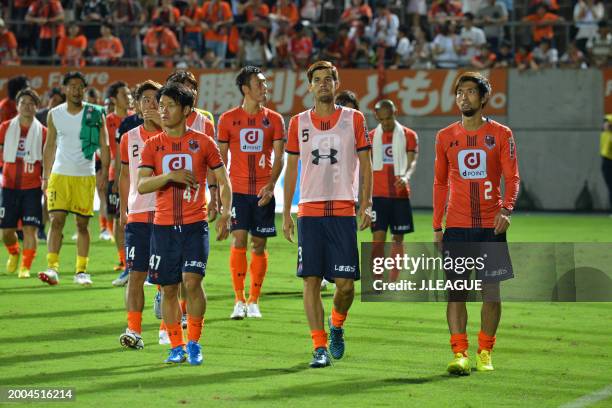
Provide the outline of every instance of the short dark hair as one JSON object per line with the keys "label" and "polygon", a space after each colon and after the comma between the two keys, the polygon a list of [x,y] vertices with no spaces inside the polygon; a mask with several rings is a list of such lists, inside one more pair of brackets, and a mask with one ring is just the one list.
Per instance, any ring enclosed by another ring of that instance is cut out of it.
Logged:
{"label": "short dark hair", "polygon": [[21,97],[28,96],[33,99],[37,107],[40,106],[41,101],[39,96],[37,92],[31,88],[25,88],[23,89],[17,93],[15,100],[18,103]]}
{"label": "short dark hair", "polygon": [[56,87],[54,87],[50,89],[47,94],[48,98],[52,98],[53,96],[57,95],[61,97],[62,101],[65,101],[66,98],[64,94],[61,89],[62,88]]}
{"label": "short dark hair", "polygon": [[65,74],[63,78],[63,79],[62,83],[65,87],[71,79],[75,79],[76,78],[81,80],[85,87],[89,86],[85,77],[81,72],[77,71],[70,71]]}
{"label": "short dark hair", "polygon": [[470,12],[466,12],[464,15],[464,18],[467,20],[473,21],[474,19],[474,14]]}
{"label": "short dark hair", "polygon": [[198,83],[193,73],[190,72],[190,71],[178,70],[168,76],[166,80],[166,84],[173,82],[183,84],[187,83],[197,90],[198,86]]}
{"label": "short dark hair", "polygon": [[14,100],[19,92],[21,90],[29,87],[29,79],[24,75],[20,75],[9,79],[7,83],[7,90],[9,99]]}
{"label": "short dark hair", "polygon": [[166,96],[172,99],[183,107],[194,107],[195,97],[194,91],[189,88],[181,83],[175,82],[169,82],[158,90],[156,97],[157,101],[159,102],[162,96]]}
{"label": "short dark hair", "polygon": [[106,20],[107,21],[103,21],[101,24],[102,27],[106,27],[110,29],[112,31],[114,28],[114,26],[110,21]]}
{"label": "short dark hair", "polygon": [[123,88],[128,86],[126,82],[122,81],[115,81],[117,82],[113,82],[107,89],[105,98],[109,98],[116,97],[118,93],[119,89]]}
{"label": "short dark hair", "polygon": [[380,110],[385,109],[389,110],[393,113],[395,113],[396,109],[395,105],[393,101],[388,99],[382,99],[376,103],[374,109],[376,113]]}
{"label": "short dark hair", "polygon": [[309,83],[311,83],[313,78],[314,72],[324,69],[330,69],[332,72],[332,76],[335,81],[338,81],[338,74],[337,69],[331,62],[327,61],[317,61],[309,66],[307,71],[307,75]]}
{"label": "short dark hair", "polygon": [[162,87],[162,85],[152,80],[147,80],[137,85],[134,92],[135,98],[136,100],[140,100],[142,97],[145,91],[150,90],[159,91]]}
{"label": "short dark hair", "polygon": [[257,75],[262,72],[261,69],[255,66],[244,66],[239,72],[236,78],[235,82],[241,94],[244,96],[244,93],[241,86],[249,86],[250,79],[253,75]]}
{"label": "short dark hair", "polygon": [[359,110],[359,106],[356,94],[353,92],[349,90],[343,90],[336,95],[335,99],[335,103],[338,105],[345,106],[350,103],[354,105],[356,110]]}
{"label": "short dark hair", "polygon": [[99,100],[101,95],[100,91],[98,89],[91,87],[93,88],[88,88],[85,93],[86,96],[89,97]]}
{"label": "short dark hair", "polygon": [[456,94],[458,87],[467,82],[474,82],[477,86],[479,90],[479,94],[481,98],[491,94],[492,90],[489,80],[481,74],[477,72],[465,72],[460,75],[458,79],[456,80],[454,89]]}

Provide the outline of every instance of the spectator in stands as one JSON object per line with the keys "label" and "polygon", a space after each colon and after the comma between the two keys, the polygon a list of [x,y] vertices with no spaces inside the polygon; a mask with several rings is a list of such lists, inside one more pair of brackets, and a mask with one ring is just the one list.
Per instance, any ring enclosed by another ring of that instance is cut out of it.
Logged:
{"label": "spectator in stands", "polygon": [[225,1],[216,0],[206,1],[202,7],[202,23],[205,39],[205,47],[214,51],[216,56],[223,61],[225,60],[228,48],[229,34],[229,28],[233,20],[232,10],[229,4]]}
{"label": "spectator in stands", "polygon": [[243,4],[238,4],[238,10],[239,14],[244,14],[247,22],[259,28],[263,28],[265,29],[268,25],[268,17],[270,13],[270,10],[267,4],[266,4],[261,0],[249,0]]}
{"label": "spectator in stands", "polygon": [[249,65],[260,67],[266,66],[265,40],[262,32],[251,25],[246,25],[240,37],[238,58],[238,64],[237,68]]}
{"label": "spectator in stands", "polygon": [[204,54],[203,63],[203,68],[212,69],[220,68],[221,66],[221,62],[220,58],[217,57],[213,49],[206,49]]}
{"label": "spectator in stands", "polygon": [[35,116],[44,126],[47,126],[47,117],[48,111],[57,106],[65,102],[66,98],[59,87],[53,87],[48,91],[47,96],[48,101],[46,107],[38,110]]}
{"label": "spectator in stands", "polygon": [[355,21],[359,20],[361,16],[366,16],[370,21],[372,18],[372,11],[369,5],[363,0],[351,0],[351,6],[346,8],[340,17],[340,23],[351,24]]}
{"label": "spectator in stands", "polygon": [[[189,46],[190,50],[196,50],[199,54],[202,50],[203,45],[202,26],[203,10],[198,4],[198,0],[189,0],[188,5],[182,10],[182,14],[179,18],[179,24],[184,28],[184,44]],[[185,49],[183,53],[185,55]]]}
{"label": "spectator in stands", "polygon": [[30,87],[29,79],[23,75],[10,78],[7,82],[7,96],[0,101],[0,124],[17,116],[17,110],[15,98],[18,93],[23,89]]}
{"label": "spectator in stands", "polygon": [[482,45],[487,42],[484,31],[480,28],[474,26],[474,15],[470,12],[464,13],[463,24],[460,33],[461,48],[460,61],[462,65],[470,65],[473,59],[480,54]]}
{"label": "spectator in stands", "polygon": [[112,34],[112,25],[107,22],[103,22],[100,28],[101,32],[101,37],[96,40],[94,46],[94,55],[93,62],[97,65],[113,65],[117,64],[124,54],[124,49],[120,39]]}
{"label": "spectator in stands", "polygon": [[0,18],[0,62],[2,66],[19,65],[20,61],[17,50],[18,44],[14,34],[6,28],[3,18]]}
{"label": "spectator in stands", "polygon": [[143,41],[143,45],[147,55],[143,59],[144,68],[150,68],[162,66],[169,68],[173,66],[173,62],[172,58],[179,52],[180,46],[176,37],[173,31],[163,25],[162,19],[155,19],[152,26],[147,32]]}
{"label": "spectator in stands", "polygon": [[349,29],[348,24],[342,23],[338,28],[338,32],[334,39],[332,36],[330,30],[320,30],[316,31],[326,33],[326,38],[329,40],[324,43],[316,44],[315,45],[319,50],[319,54],[316,59],[332,61],[335,66],[344,68],[353,66],[354,62],[354,55],[356,51],[356,41],[348,37]]}
{"label": "spectator in stands", "polygon": [[310,65],[313,48],[313,43],[311,37],[302,23],[298,23],[294,28],[294,35],[291,39],[289,45],[289,52],[290,62],[293,69],[305,69]]}
{"label": "spectator in stands", "polygon": [[381,0],[376,4],[377,15],[373,20],[370,27],[370,37],[376,46],[376,50],[377,60],[379,64],[384,64],[385,61],[394,61],[394,55],[398,34],[400,22],[399,18],[396,14],[392,13],[386,0]]}
{"label": "spectator in stands", "polygon": [[142,56],[142,44],[140,38],[140,24],[144,24],[146,20],[146,15],[143,11],[140,2],[133,0],[117,0],[112,7],[112,13],[113,23],[118,27],[117,34],[124,48],[125,52],[124,57],[140,60]]}
{"label": "spectator in stands", "polygon": [[588,41],[587,48],[592,66],[599,67],[603,67],[607,66],[612,56],[612,33],[610,33],[610,29],[608,24],[605,20],[598,23],[598,31],[596,36]]}
{"label": "spectator in stands", "polygon": [[578,31],[575,38],[577,47],[584,53],[586,53],[586,45],[589,39],[596,37],[598,28],[597,24],[604,18],[605,10],[603,2],[599,0],[579,0],[575,5],[573,13],[574,22]]}
{"label": "spectator in stands", "polygon": [[88,0],[84,2],[80,18],[83,28],[83,33],[88,40],[91,41],[95,40],[100,34],[100,24],[110,17],[110,11],[106,1],[98,0]]}
{"label": "spectator in stands", "polygon": [[553,25],[557,22],[564,20],[555,14],[548,11],[548,7],[544,3],[540,3],[537,7],[536,12],[523,18],[523,20],[532,24],[532,42],[538,44],[543,39],[548,39],[553,40],[554,36]]}
{"label": "spectator in stands", "polygon": [[180,10],[174,6],[172,0],[161,0],[161,5],[155,8],[152,14],[151,18],[155,20],[156,19],[160,19],[163,24],[167,27],[175,27],[178,23],[180,16]]}
{"label": "spectator in stands", "polygon": [[26,22],[35,24],[39,27],[38,48],[38,56],[42,58],[39,63],[43,64],[48,63],[47,59],[52,57],[59,39],[65,35],[64,20],[64,10],[59,0],[35,0],[29,7],[25,20]]}
{"label": "spectator in stands", "polygon": [[488,0],[463,0],[461,1],[462,5],[462,12],[463,14],[468,13],[472,13],[474,16],[478,11]]}
{"label": "spectator in stands", "polygon": [[441,68],[457,68],[459,61],[459,56],[458,54],[461,50],[461,39],[455,34],[456,27],[454,21],[446,21],[440,28],[440,32],[437,34],[432,43],[432,51],[436,67]]}
{"label": "spectator in stands", "polygon": [[534,50],[533,53],[533,57],[536,63],[541,68],[556,68],[559,59],[558,54],[558,50],[552,46],[550,39],[543,39]]}
{"label": "spectator in stands", "polygon": [[186,70],[194,68],[203,68],[204,64],[202,60],[199,55],[198,51],[191,47],[191,42],[183,46],[183,50],[181,54],[178,58],[178,61],[175,66],[178,69]]}
{"label": "spectator in stands", "polygon": [[559,9],[558,1],[556,0],[529,0],[528,5],[529,14],[533,14],[533,13],[537,12],[537,8],[541,5],[545,5],[548,10],[553,12],[557,12]]}
{"label": "spectator in stands", "polygon": [[84,35],[80,33],[80,28],[76,22],[71,22],[68,26],[68,36],[60,38],[57,46],[56,53],[61,59],[62,66],[75,67],[83,67],[86,65],[85,56],[88,40]]}
{"label": "spectator in stands", "polygon": [[520,44],[515,55],[515,64],[516,68],[520,71],[524,71],[529,69],[536,70],[539,68],[533,57],[533,54],[531,50],[531,46],[527,44]]}
{"label": "spectator in stands", "polygon": [[491,44],[485,43],[481,45],[479,53],[471,59],[470,64],[473,68],[480,69],[485,69],[494,68],[496,61],[496,54],[492,50]]}
{"label": "spectator in stands", "polygon": [[390,67],[391,69],[400,68],[409,68],[412,62],[413,58],[413,46],[410,40],[409,36],[410,32],[408,26],[401,26],[399,30],[398,40],[397,45],[395,52],[395,60],[394,64]]}
{"label": "spectator in stands", "polygon": [[425,32],[418,26],[414,26],[412,30],[414,39],[412,44],[413,46],[413,59],[410,68],[413,69],[429,69],[433,68],[431,46],[428,42]]}
{"label": "spectator in stands", "polygon": [[272,12],[268,17],[273,21],[281,21],[286,22],[288,26],[293,27],[299,20],[299,14],[297,6],[295,3],[288,0],[278,0],[275,6],[272,7]]}
{"label": "spectator in stands", "polygon": [[288,68],[291,66],[291,62],[289,56],[290,39],[288,34],[285,32],[280,32],[275,39],[273,47],[273,66],[277,68]]}
{"label": "spectator in stands", "polygon": [[[33,39],[37,37],[32,31],[28,25],[23,24],[19,24],[12,27],[19,47],[18,55],[28,55],[32,45],[34,43]],[[32,0],[14,0],[12,3],[12,7],[10,17],[11,20],[16,21],[23,22],[27,13]]]}
{"label": "spectator in stands", "polygon": [[559,61],[561,67],[565,68],[580,69],[584,69],[588,68],[585,55],[577,46],[576,42],[574,41],[568,44],[566,52],[562,56]]}
{"label": "spectator in stands", "polygon": [[434,25],[435,29],[437,30],[445,23],[449,21],[456,21],[460,20],[462,16],[461,3],[457,3],[451,0],[434,0],[428,14],[429,23]]}
{"label": "spectator in stands", "polygon": [[514,62],[515,60],[514,55],[510,41],[505,40],[500,43],[496,56],[495,68],[509,68],[514,66]]}
{"label": "spectator in stands", "polygon": [[320,21],[322,12],[322,0],[305,0],[301,3],[302,5],[300,11],[300,17],[305,20],[315,23]]}
{"label": "spectator in stands", "polygon": [[504,38],[504,31],[503,26],[508,20],[508,12],[504,3],[499,0],[486,0],[476,14],[476,23],[482,26],[488,43],[491,45],[493,50],[497,52],[500,41]]}
{"label": "spectator in stands", "polygon": [[406,8],[407,18],[407,22],[412,24],[413,27],[419,26],[421,29],[425,29],[428,25],[427,18],[427,7],[426,0],[408,0]]}

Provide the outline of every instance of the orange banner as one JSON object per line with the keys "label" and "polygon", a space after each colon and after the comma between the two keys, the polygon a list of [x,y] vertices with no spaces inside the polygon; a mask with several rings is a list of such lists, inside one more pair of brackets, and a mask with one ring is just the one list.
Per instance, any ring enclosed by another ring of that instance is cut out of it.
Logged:
{"label": "orange banner", "polygon": [[[358,97],[361,109],[365,112],[370,112],[377,100],[383,97],[393,100],[396,104],[401,115],[422,116],[452,116],[458,113],[455,106],[453,84],[460,71],[452,70],[390,70],[382,72],[371,69],[362,70],[340,70],[340,89],[351,89]],[[294,115],[312,106],[312,97],[308,91],[308,84],[305,72],[297,72],[290,70],[274,70],[266,72],[269,88],[269,100],[268,107],[286,115]],[[236,71],[230,70],[193,70],[199,83],[198,107],[219,114],[241,103],[241,95],[235,84]],[[102,91],[111,83],[118,80],[124,80],[131,86],[146,79],[152,79],[162,83],[171,71],[163,69],[148,69],[93,67],[88,67],[80,70],[85,74],[90,85]],[[27,75],[31,80],[32,87],[42,94],[52,87],[61,85],[62,74],[70,69],[58,67],[1,67],[0,72],[0,97],[6,94],[6,82],[10,77],[20,74]],[[507,110],[507,70],[497,69],[488,71],[493,90],[492,97],[486,109],[487,113],[493,115],[505,115]]]}
{"label": "orange banner", "polygon": [[603,74],[604,88],[603,86],[604,92],[604,114],[612,114],[612,68],[602,69]]}

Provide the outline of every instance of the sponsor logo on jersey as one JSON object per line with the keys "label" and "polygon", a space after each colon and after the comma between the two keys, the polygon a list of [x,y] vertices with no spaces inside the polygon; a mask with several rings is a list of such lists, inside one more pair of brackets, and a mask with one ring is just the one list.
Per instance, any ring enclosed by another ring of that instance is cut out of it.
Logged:
{"label": "sponsor logo on jersey", "polygon": [[460,174],[463,179],[481,179],[487,177],[486,162],[486,151],[479,149],[468,149],[458,152],[458,165]]}
{"label": "sponsor logo on jersey", "polygon": [[240,129],[240,148],[242,152],[250,153],[254,153],[261,152],[263,149],[264,134],[262,129],[250,128]]}
{"label": "sponsor logo on jersey", "polygon": [[485,135],[485,139],[484,139],[486,147],[490,150],[491,149],[495,146],[495,138],[491,135]]}
{"label": "sponsor logo on jersey", "polygon": [[187,170],[192,170],[192,157],[187,154],[168,154],[163,157],[162,162],[162,170],[164,174],[166,174],[172,171],[184,169]]}
{"label": "sponsor logo on jersey", "polygon": [[393,163],[393,157],[392,144],[384,144],[383,147],[383,164],[386,164]]}

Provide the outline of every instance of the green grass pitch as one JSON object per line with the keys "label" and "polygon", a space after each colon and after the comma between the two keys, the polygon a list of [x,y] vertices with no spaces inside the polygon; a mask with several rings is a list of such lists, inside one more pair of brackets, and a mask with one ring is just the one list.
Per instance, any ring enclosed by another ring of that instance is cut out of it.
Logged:
{"label": "green grass pitch", "polygon": [[[269,242],[270,264],[261,300],[262,320],[233,321],[228,318],[234,302],[228,267],[229,243],[212,241],[205,287],[209,300],[202,343],[205,361],[201,367],[163,365],[167,348],[157,344],[158,325],[151,308],[154,287],[146,288],[146,307],[143,320],[144,351],[121,350],[117,336],[125,329],[124,290],[111,287],[116,254],[113,244],[97,241],[97,223],[93,223],[90,269],[94,283],[93,288],[80,288],[72,283],[76,244],[67,239],[61,254],[61,285],[49,288],[36,279],[20,280],[14,276],[0,275],[0,386],[75,387],[77,402],[49,406],[144,407],[192,406],[196,407],[239,406],[372,406],[461,407],[556,407],[612,384],[612,315],[609,303],[505,303],[494,356],[496,371],[452,379],[444,371],[451,356],[444,303],[361,303],[357,297],[346,323],[347,353],[332,368],[309,370],[311,343],[301,301],[301,281],[295,277],[296,248],[279,236]],[[508,238],[513,241],[610,242],[612,219],[604,216],[536,215],[515,214]],[[431,212],[415,212],[416,233],[408,238],[414,241],[430,241]],[[475,354],[479,324],[479,304],[469,304],[470,355]],[[46,249],[41,245],[32,272],[44,269]],[[331,293],[323,295],[327,314],[331,308]],[[591,406],[612,407],[612,398]],[[4,248],[0,256],[2,269],[7,257]],[[363,232],[359,239],[369,241],[370,232]],[[73,225],[64,234],[71,237]]]}

